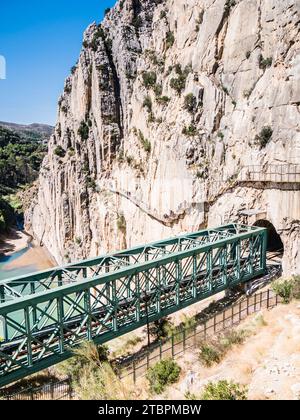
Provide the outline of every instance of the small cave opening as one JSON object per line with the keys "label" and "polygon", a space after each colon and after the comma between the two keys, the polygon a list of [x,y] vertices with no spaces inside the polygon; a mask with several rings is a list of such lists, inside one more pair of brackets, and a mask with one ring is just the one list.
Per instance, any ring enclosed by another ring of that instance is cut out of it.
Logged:
{"label": "small cave opening", "polygon": [[277,232],[276,229],[272,223],[267,220],[259,220],[253,225],[259,227],[263,227],[267,229],[267,252],[275,252],[279,254],[283,255],[284,251],[284,246],[280,236]]}

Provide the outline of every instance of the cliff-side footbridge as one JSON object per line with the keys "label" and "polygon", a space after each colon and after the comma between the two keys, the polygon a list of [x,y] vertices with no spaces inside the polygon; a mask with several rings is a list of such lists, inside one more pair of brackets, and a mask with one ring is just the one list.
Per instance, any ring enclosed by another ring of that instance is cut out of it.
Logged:
{"label": "cliff-side footbridge", "polygon": [[148,244],[74,264],[0,282],[0,387],[53,365],[72,356],[72,349],[85,340],[92,340],[97,344],[102,344],[217,293],[261,276],[266,273],[266,255],[267,233],[266,228],[229,224],[213,229],[208,229]]}

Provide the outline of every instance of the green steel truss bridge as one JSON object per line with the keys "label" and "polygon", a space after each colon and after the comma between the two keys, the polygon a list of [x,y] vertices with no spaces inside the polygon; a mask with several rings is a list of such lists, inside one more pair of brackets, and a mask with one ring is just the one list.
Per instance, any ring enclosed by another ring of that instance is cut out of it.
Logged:
{"label": "green steel truss bridge", "polygon": [[266,229],[231,224],[152,243],[120,252],[53,269],[0,282],[0,387],[53,365],[72,356],[72,349],[85,340],[92,340],[97,344],[102,344],[208,297],[219,292],[263,275],[266,271]]}

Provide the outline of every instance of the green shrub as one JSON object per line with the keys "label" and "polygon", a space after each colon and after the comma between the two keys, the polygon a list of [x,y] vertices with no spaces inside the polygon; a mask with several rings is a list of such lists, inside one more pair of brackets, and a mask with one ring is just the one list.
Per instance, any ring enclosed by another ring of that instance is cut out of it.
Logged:
{"label": "green shrub", "polygon": [[192,125],[186,126],[184,127],[182,131],[182,134],[186,135],[184,136],[192,137],[196,136],[198,133],[198,131],[195,125],[194,124],[190,124]]}
{"label": "green shrub", "polygon": [[264,126],[260,132],[259,135],[257,135],[255,139],[259,144],[261,149],[265,147],[266,147],[272,136],[273,132],[272,128],[269,126]]}
{"label": "green shrub", "polygon": [[134,162],[134,157],[130,155],[126,155],[126,161],[129,166],[131,166]]}
{"label": "green shrub", "polygon": [[58,372],[71,378],[72,384],[76,397],[81,400],[124,400],[130,399],[130,390],[124,385],[108,362],[108,348],[105,346],[97,346],[91,342],[85,342],[77,349],[73,350],[74,357],[62,363],[55,367]]}
{"label": "green shrub", "polygon": [[83,369],[81,374],[77,382],[73,383],[73,388],[77,399],[82,400],[101,400],[105,401],[112,400],[130,400],[132,397],[132,387],[125,385],[116,373],[112,366],[108,363],[102,363],[94,369],[96,364],[92,363]]}
{"label": "green shrub", "polygon": [[294,296],[294,292],[296,288],[298,282],[295,282],[294,278],[291,279],[279,280],[275,282],[272,286],[272,290],[279,296],[282,298],[284,303],[288,304]]}
{"label": "green shrub", "polygon": [[75,149],[73,147],[69,147],[68,149],[68,153],[70,157],[75,155]]}
{"label": "green shrub", "polygon": [[62,158],[65,157],[66,152],[63,148],[62,146],[58,145],[54,150],[54,154]]}
{"label": "green shrub", "polygon": [[86,123],[85,121],[82,121],[78,130],[78,134],[79,134],[82,140],[87,140],[89,137],[89,127]]}
{"label": "green shrub", "polygon": [[220,343],[224,351],[228,350],[234,345],[238,345],[243,344],[247,336],[247,332],[244,330],[233,330],[228,332],[227,332],[221,336]]}
{"label": "green shrub", "polygon": [[79,237],[75,237],[75,243],[80,246],[82,243],[82,239]]}
{"label": "green shrub", "polygon": [[146,108],[149,113],[152,111],[152,101],[150,96],[148,95],[146,96],[145,97],[143,103],[143,107]]}
{"label": "green shrub", "polygon": [[204,13],[204,9],[202,9],[199,13],[197,21],[196,21],[198,25],[201,25],[203,22]]}
{"label": "green shrub", "polygon": [[64,88],[64,92],[68,94],[70,94],[72,90],[72,86],[69,84],[67,84]]}
{"label": "green shrub", "polygon": [[0,233],[3,233],[9,230],[9,228],[15,221],[15,213],[13,207],[6,200],[2,199],[1,194],[0,197]]}
{"label": "green shrub", "polygon": [[294,276],[292,277],[293,281],[293,298],[298,299],[300,299],[300,275],[296,276]]}
{"label": "green shrub", "polygon": [[265,58],[260,53],[259,60],[259,68],[260,68],[264,70],[272,65],[272,61],[273,61],[271,57]]}
{"label": "green shrub", "polygon": [[206,343],[202,343],[200,347],[200,351],[199,358],[202,363],[206,366],[209,367],[213,365],[214,363],[218,363],[221,361],[222,357],[222,353],[218,348],[211,344]]}
{"label": "green shrub", "polygon": [[172,78],[170,81],[170,85],[179,95],[185,89],[186,81],[186,80],[188,76],[191,71],[191,66],[187,66],[183,71],[180,64],[175,65],[175,70],[178,76],[176,78]]}
{"label": "green shrub", "polygon": [[154,90],[156,97],[160,97],[162,94],[162,86],[161,84],[157,84],[154,86]]}
{"label": "green shrub", "polygon": [[229,93],[229,91],[227,87],[223,86],[222,85],[222,89],[227,96]]}
{"label": "green shrub", "polygon": [[152,71],[148,72],[144,72],[142,76],[143,80],[143,83],[146,88],[154,87],[156,83],[157,79],[156,73]]}
{"label": "green shrub", "polygon": [[174,45],[175,39],[173,32],[169,31],[168,31],[166,35],[166,43],[167,49],[171,48]]}
{"label": "green shrub", "polygon": [[108,361],[109,351],[107,345],[97,346],[91,342],[85,342],[77,349],[73,349],[74,356],[67,360],[57,365],[55,369],[59,374],[71,378],[72,382],[78,381],[83,369],[91,363],[95,363],[96,366],[99,366],[101,362],[105,362]]}
{"label": "green shrub", "polygon": [[123,213],[121,213],[118,215],[117,222],[117,226],[118,230],[125,234],[126,232],[126,230],[127,226],[125,217]]}
{"label": "green shrub", "polygon": [[166,359],[161,361],[157,363],[152,367],[148,369],[147,376],[146,376],[149,382],[151,392],[158,394],[162,393],[165,389],[167,385],[175,383],[179,378],[181,370],[179,366],[174,360],[170,359]]}
{"label": "green shrub", "polygon": [[243,386],[238,383],[230,382],[226,380],[221,380],[215,383],[210,382],[206,385],[202,394],[200,398],[202,400],[247,400],[247,388]]}
{"label": "green shrub", "polygon": [[209,367],[216,363],[220,363],[222,359],[226,354],[234,345],[238,345],[242,344],[250,333],[245,330],[229,330],[219,336],[213,340],[207,341],[202,342],[200,346],[199,360],[206,366]]}
{"label": "green shrub", "polygon": [[179,94],[184,90],[186,82],[186,78],[181,76],[177,78],[172,78],[170,82],[170,86]]}
{"label": "green shrub", "polygon": [[164,65],[164,58],[160,58],[157,56],[157,52],[154,50],[146,49],[144,55],[145,53],[145,57],[146,57],[150,60],[153,65],[163,67]]}
{"label": "green shrub", "polygon": [[138,130],[137,134],[140,141],[144,149],[147,153],[150,153],[151,151],[151,145],[150,141],[147,138],[146,139],[141,131],[142,130]]}
{"label": "green shrub", "polygon": [[253,90],[253,88],[246,90],[243,91],[243,96],[248,99],[251,95]]}
{"label": "green shrub", "polygon": [[165,105],[169,103],[170,102],[170,98],[166,96],[162,96],[158,98],[157,97],[157,102],[162,105]]}
{"label": "green shrub", "polygon": [[96,181],[90,177],[88,177],[87,180],[87,188],[89,188],[93,190],[94,191],[96,191],[97,187]]}
{"label": "green shrub", "polygon": [[186,95],[184,99],[184,108],[189,112],[193,114],[195,112],[197,105],[197,100],[193,93],[189,93],[191,94]]}
{"label": "green shrub", "polygon": [[[148,122],[150,123],[154,123],[156,121],[154,113],[152,111],[149,113]],[[150,150],[149,151],[151,151],[151,146],[150,142],[148,142],[150,146]],[[147,146],[145,150],[148,151],[146,149],[148,149],[148,147]]]}

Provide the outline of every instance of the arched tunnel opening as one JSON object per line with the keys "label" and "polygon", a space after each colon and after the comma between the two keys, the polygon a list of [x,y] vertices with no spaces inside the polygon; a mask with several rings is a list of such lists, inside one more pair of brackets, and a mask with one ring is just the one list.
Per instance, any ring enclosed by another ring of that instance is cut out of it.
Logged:
{"label": "arched tunnel opening", "polygon": [[268,262],[281,263],[284,251],[284,245],[279,234],[274,226],[270,221],[266,220],[258,220],[254,225],[254,226],[263,227],[267,229],[267,256]]}
{"label": "arched tunnel opening", "polygon": [[273,224],[267,220],[258,220],[254,225],[254,226],[267,228],[267,251],[282,251],[283,254],[284,247],[283,243]]}

